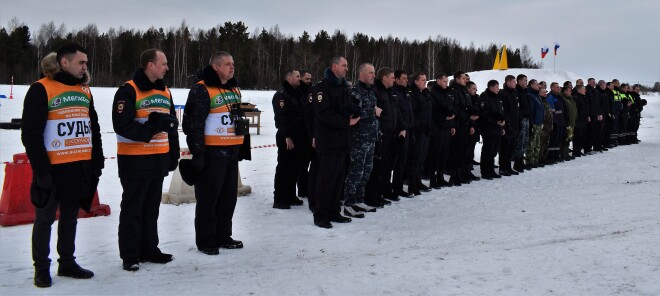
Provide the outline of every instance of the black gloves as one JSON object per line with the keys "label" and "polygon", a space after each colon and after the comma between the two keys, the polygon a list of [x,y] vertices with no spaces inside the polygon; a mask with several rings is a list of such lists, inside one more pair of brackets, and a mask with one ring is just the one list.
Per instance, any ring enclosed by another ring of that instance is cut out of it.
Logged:
{"label": "black gloves", "polygon": [[179,123],[177,118],[169,113],[151,112],[149,115],[148,121],[144,123],[151,127],[164,132],[176,132]]}
{"label": "black gloves", "polygon": [[38,187],[43,190],[52,190],[54,187],[54,183],[51,175],[49,174],[45,174],[47,175],[37,176],[35,181],[36,181],[37,188]]}
{"label": "black gloves", "polygon": [[168,166],[168,171],[172,172],[173,171],[178,167],[178,159],[175,159],[171,158],[170,161],[169,168]]}
{"label": "black gloves", "polygon": [[191,163],[193,170],[194,170],[198,172],[203,170],[204,166],[204,154],[193,154]]}
{"label": "black gloves", "polygon": [[362,111],[361,107],[351,103],[347,103],[343,105],[341,110],[344,115],[344,116],[353,117],[357,117],[361,116]]}
{"label": "black gloves", "polygon": [[35,176],[33,180],[32,184],[30,188],[30,195],[32,204],[37,208],[42,208],[46,206],[51,198],[55,199],[56,191],[55,186],[51,175],[49,174],[39,176]]}

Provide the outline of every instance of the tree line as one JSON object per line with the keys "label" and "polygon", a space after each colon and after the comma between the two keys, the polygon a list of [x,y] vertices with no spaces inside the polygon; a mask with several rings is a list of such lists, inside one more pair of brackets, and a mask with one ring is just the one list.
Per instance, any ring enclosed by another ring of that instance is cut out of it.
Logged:
{"label": "tree line", "polygon": [[[332,33],[322,30],[312,35],[306,31],[297,37],[282,33],[277,25],[268,29],[256,28],[251,33],[243,22],[225,22],[207,30],[189,27],[184,19],[179,26],[167,28],[150,28],[146,30],[119,28],[111,28],[101,33],[93,22],[81,29],[68,30],[64,24],[56,25],[53,21],[43,24],[35,31],[13,17],[7,27],[0,28],[0,82],[7,85],[13,75],[15,84],[29,84],[38,79],[41,73],[39,62],[45,55],[67,42],[77,42],[87,49],[89,54],[88,66],[94,86],[114,87],[131,78],[132,74],[139,65],[139,54],[147,48],[158,48],[164,51],[168,59],[170,70],[164,80],[172,87],[186,88],[192,85],[196,72],[208,63],[208,58],[216,51],[223,50],[233,54],[236,66],[235,76],[243,89],[277,89],[282,81],[282,74],[288,67],[308,70],[316,80],[322,76],[331,56],[338,53],[346,56],[349,63],[349,80],[356,80],[355,68],[362,62],[371,62],[376,69],[387,66],[396,69],[403,69],[411,73],[418,70],[431,74],[441,72],[452,73],[458,70],[474,71],[491,69],[498,49],[500,45],[494,43],[477,47],[473,44],[464,47],[454,39],[439,35],[422,40],[410,40],[393,36],[373,37],[359,32],[349,36],[338,29]],[[509,68],[538,68],[539,64],[535,63],[528,47],[524,45],[520,48],[507,48]]]}

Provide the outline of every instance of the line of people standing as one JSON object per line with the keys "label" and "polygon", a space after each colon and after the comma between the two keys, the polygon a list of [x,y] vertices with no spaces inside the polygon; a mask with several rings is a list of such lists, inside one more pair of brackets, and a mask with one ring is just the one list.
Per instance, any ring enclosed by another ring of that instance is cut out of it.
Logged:
{"label": "line of people standing", "polygon": [[[549,93],[546,83],[523,75],[505,77],[502,88],[497,80],[488,81],[486,90],[477,95],[477,85],[461,70],[451,76],[439,72],[430,83],[425,72],[411,73],[385,67],[377,70],[369,63],[363,63],[356,69],[358,80],[351,84],[346,78],[348,64],[345,57],[338,55],[333,57],[321,80],[315,85],[301,81],[300,73],[310,74],[293,68],[286,72],[283,87],[273,96],[278,148],[278,162],[275,179],[274,208],[285,209],[304,203],[297,197],[308,197],[309,208],[314,214],[314,224],[323,228],[332,228],[331,222],[345,223],[404,198],[410,198],[435,189],[465,184],[482,179],[488,180],[519,174],[532,169],[603,151],[621,144],[639,143],[636,134],[644,101],[639,96],[639,86],[620,85],[616,79],[610,83],[589,78],[586,86],[579,79],[575,88],[567,81],[562,89],[557,82],[551,83]],[[301,175],[308,175],[310,187],[296,190]],[[480,162],[475,161],[475,146],[482,139]],[[481,176],[472,172],[478,163]],[[499,155],[497,166],[494,159]]]}

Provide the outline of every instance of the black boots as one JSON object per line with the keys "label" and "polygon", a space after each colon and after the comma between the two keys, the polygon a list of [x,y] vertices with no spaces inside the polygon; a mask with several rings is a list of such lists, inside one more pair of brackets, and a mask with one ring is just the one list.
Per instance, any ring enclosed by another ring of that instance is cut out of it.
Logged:
{"label": "black boots", "polygon": [[83,268],[78,265],[77,263],[73,262],[73,263],[67,266],[59,266],[57,274],[59,276],[69,277],[79,279],[88,279],[93,277],[94,273],[91,271]]}
{"label": "black boots", "polygon": [[35,286],[40,288],[44,288],[51,287],[52,285],[52,280],[48,269],[44,270],[35,270],[34,283]]}
{"label": "black boots", "polygon": [[525,166],[523,158],[516,157],[514,161],[514,164],[513,169],[518,172],[521,173],[525,171]]}

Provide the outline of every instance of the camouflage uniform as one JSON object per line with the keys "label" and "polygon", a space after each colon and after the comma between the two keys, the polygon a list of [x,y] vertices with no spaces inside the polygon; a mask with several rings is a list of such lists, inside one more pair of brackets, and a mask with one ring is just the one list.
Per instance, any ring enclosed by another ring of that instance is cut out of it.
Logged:
{"label": "camouflage uniform", "polygon": [[375,109],[377,102],[377,98],[371,86],[369,86],[361,81],[351,88],[350,93],[354,104],[360,106],[362,110],[361,118],[356,125],[351,127],[352,144],[350,154],[350,163],[348,173],[346,177],[343,197],[345,206],[350,206],[354,204],[364,202],[366,184],[372,171],[373,165],[375,143],[379,136],[379,123],[376,119],[375,114]]}
{"label": "camouflage uniform", "polygon": [[572,96],[565,96],[563,93],[561,96],[564,101],[566,110],[565,114],[567,121],[566,133],[565,137],[561,143],[560,148],[560,157],[566,159],[570,158],[568,152],[570,143],[573,139],[574,135],[574,130],[576,122],[577,116],[577,107],[575,102]]}
{"label": "camouflage uniform", "polygon": [[542,163],[546,161],[548,157],[548,150],[551,132],[553,127],[553,115],[550,109],[550,106],[546,99],[541,98],[544,110],[544,115],[543,126],[541,135],[540,139],[539,162]]}
{"label": "camouflage uniform", "polygon": [[533,89],[528,88],[527,98],[530,104],[530,123],[532,127],[532,132],[529,137],[529,141],[527,146],[526,157],[526,163],[529,165],[534,165],[538,164],[539,160],[540,142],[545,111],[543,105],[539,96],[539,92]]}

